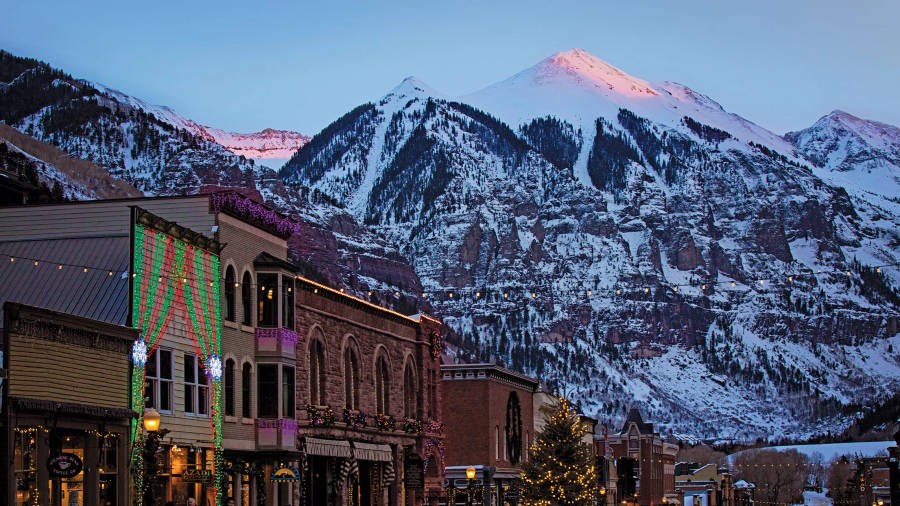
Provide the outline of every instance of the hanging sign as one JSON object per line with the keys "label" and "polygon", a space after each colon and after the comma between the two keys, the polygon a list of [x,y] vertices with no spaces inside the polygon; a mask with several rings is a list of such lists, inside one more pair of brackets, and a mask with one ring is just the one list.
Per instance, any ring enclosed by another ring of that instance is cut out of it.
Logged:
{"label": "hanging sign", "polygon": [[203,483],[210,484],[214,482],[213,472],[211,470],[197,469],[189,469],[184,470],[181,475],[182,482],[189,483]]}
{"label": "hanging sign", "polygon": [[274,482],[295,482],[300,481],[300,474],[298,469],[291,467],[282,467],[272,472],[270,479]]}
{"label": "hanging sign", "polygon": [[76,454],[70,453],[62,453],[50,457],[47,462],[47,467],[51,477],[60,478],[71,478],[76,476],[82,471],[83,465],[82,460]]}

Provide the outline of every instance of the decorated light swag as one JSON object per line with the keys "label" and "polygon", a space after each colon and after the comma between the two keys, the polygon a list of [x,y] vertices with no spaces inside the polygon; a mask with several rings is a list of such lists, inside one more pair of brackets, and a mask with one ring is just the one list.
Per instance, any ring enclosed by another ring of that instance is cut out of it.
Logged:
{"label": "decorated light swag", "polygon": [[214,457],[214,466],[217,504],[222,503],[224,467],[221,426],[222,372],[220,341],[221,330],[219,269],[220,265],[218,256],[167,234],[136,224],[134,234],[133,326],[140,331],[141,338],[135,342],[132,354],[134,364],[132,382],[132,408],[140,415],[132,423],[132,464],[138,505],[142,504],[144,481],[143,449],[145,436],[143,429],[143,397],[147,357],[154,351],[176,308],[180,308],[185,317],[188,334],[192,336],[195,348],[210,382],[210,418]]}

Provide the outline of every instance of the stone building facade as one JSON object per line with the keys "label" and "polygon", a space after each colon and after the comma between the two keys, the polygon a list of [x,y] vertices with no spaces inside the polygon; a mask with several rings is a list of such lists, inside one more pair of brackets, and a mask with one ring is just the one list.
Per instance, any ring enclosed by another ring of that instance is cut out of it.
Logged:
{"label": "stone building facade", "polygon": [[304,455],[302,471],[309,486],[304,492],[303,505],[381,505],[422,504],[426,497],[440,493],[442,486],[443,429],[441,424],[440,339],[440,322],[426,315],[406,316],[300,277],[296,284],[297,373],[298,443]]}

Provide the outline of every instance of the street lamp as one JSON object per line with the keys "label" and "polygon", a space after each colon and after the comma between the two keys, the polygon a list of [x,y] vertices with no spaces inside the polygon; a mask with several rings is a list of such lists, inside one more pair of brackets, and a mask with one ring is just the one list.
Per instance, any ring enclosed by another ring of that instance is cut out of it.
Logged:
{"label": "street lamp", "polygon": [[154,432],[158,431],[160,423],[161,418],[159,414],[153,407],[145,409],[143,418],[144,424],[144,428],[149,432]]}
{"label": "street lamp", "polygon": [[476,470],[474,466],[470,465],[466,468],[466,476],[468,480],[472,480],[475,479],[476,474]]}
{"label": "street lamp", "polygon": [[474,481],[476,474],[476,470],[473,465],[469,465],[466,469],[467,485],[467,498],[466,505],[473,505],[474,485]]}

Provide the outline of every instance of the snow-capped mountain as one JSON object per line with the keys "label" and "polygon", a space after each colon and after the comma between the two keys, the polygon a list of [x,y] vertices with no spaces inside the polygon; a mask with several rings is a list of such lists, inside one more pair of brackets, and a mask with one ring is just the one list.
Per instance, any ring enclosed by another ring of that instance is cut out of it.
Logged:
{"label": "snow-capped mountain", "polygon": [[835,110],[821,118],[809,128],[785,134],[785,138],[790,142],[817,168],[823,169],[823,177],[845,187],[852,193],[870,194],[881,196],[900,204],[900,127],[859,118],[842,111]]}
{"label": "snow-capped mountain", "polygon": [[[285,188],[274,172],[228,150],[214,139],[227,140],[223,132],[203,127],[162,106],[152,106],[126,94],[78,79],[35,59],[21,58],[0,50],[0,120],[22,133],[9,132],[19,144],[42,145],[89,162],[39,166],[34,174],[23,174],[37,183],[46,182],[49,190],[55,181],[61,181],[61,196],[79,199],[104,198],[134,194],[161,195],[185,194],[225,187],[239,189],[256,198],[260,198],[301,220],[304,240],[292,238],[292,255],[303,267],[305,276],[335,285],[343,284],[361,294],[371,293],[370,299],[412,314],[433,309],[410,293],[421,294],[421,282],[394,246],[357,223],[326,194],[297,185]],[[231,138],[244,148],[268,146],[266,138],[282,138],[290,144],[299,138],[270,131],[248,141],[239,136]],[[104,174],[93,173],[101,166]],[[80,173],[68,173],[69,166]],[[52,161],[61,157],[52,153]]]}
{"label": "snow-capped mountain", "polygon": [[785,139],[722,108],[710,98],[676,83],[649,84],[578,49],[558,54],[506,80],[454,101],[410,77],[380,100],[357,107],[314,136],[279,173],[288,184],[303,184],[329,195],[393,243],[410,259],[431,303],[456,332],[462,358],[497,359],[518,370],[536,374],[567,391],[590,414],[616,421],[637,401],[665,429],[702,437],[752,438],[807,435],[844,428],[861,403],[883,398],[900,387],[900,299],[898,270],[875,267],[900,261],[900,213],[859,197],[823,180]]}
{"label": "snow-capped mountain", "polygon": [[118,102],[129,105],[153,115],[158,119],[175,127],[186,130],[200,137],[219,144],[234,154],[246,157],[273,169],[277,169],[311,138],[298,132],[268,128],[254,133],[237,133],[199,124],[166,106],[152,105],[114,89],[95,83],[89,83],[102,92],[115,98]]}

